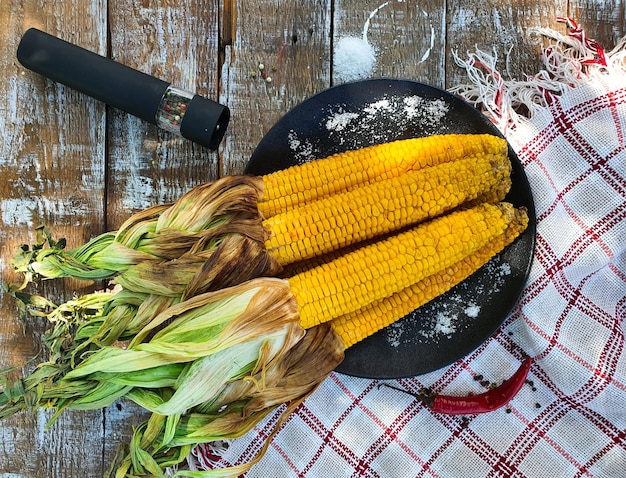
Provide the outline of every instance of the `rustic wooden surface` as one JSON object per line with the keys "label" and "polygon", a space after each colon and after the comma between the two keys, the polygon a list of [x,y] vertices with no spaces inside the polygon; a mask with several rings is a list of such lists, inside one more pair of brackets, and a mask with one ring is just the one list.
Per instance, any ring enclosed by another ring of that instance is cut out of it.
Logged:
{"label": "rustic wooden surface", "polygon": [[[455,65],[451,53],[493,48],[502,60],[510,50],[508,71],[519,78],[538,67],[536,47],[527,42],[523,33],[531,26],[549,26],[565,31],[554,19],[559,15],[573,15],[593,37],[610,49],[626,31],[625,3],[621,0],[514,0],[427,1],[335,0],[72,0],[58,3],[38,0],[0,0],[0,279],[4,283],[16,280],[8,263],[20,244],[34,241],[33,228],[43,222],[73,247],[106,230],[115,229],[131,212],[175,198],[195,185],[225,174],[242,172],[248,158],[265,133],[283,114],[311,95],[337,83],[333,62],[334,45],[344,36],[366,37],[377,53],[373,76],[409,78],[446,89],[464,81],[464,72]],[[232,121],[219,150],[215,153],[165,133],[148,124],[25,70],[14,57],[22,32],[33,26],[126,64],[227,104],[232,110]],[[119,443],[124,442],[141,412],[124,401],[102,411],[65,413],[51,430],[44,430],[49,413],[23,413],[0,422],[0,477],[94,477],[102,476]],[[40,336],[46,325],[41,321],[20,322],[14,302],[3,293],[0,312],[0,368],[16,367],[15,376],[33,368],[32,358],[41,351]],[[45,292],[59,301],[94,286],[73,281],[45,285]]]}

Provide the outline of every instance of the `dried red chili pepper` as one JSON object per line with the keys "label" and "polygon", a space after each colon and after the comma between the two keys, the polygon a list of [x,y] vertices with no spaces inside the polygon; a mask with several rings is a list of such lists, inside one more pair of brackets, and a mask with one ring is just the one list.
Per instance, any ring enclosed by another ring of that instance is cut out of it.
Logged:
{"label": "dried red chili pepper", "polygon": [[532,362],[532,357],[527,357],[516,372],[508,379],[498,386],[483,393],[464,397],[458,396],[436,395],[417,394],[385,384],[380,384],[388,387],[408,393],[424,403],[429,408],[434,412],[450,415],[464,415],[484,413],[495,410],[507,404],[519,391],[524,384],[528,375]]}

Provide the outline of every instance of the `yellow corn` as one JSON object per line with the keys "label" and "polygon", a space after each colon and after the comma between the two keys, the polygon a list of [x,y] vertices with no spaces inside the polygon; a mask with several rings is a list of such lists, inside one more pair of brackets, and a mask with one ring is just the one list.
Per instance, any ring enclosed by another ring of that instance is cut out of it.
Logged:
{"label": "yellow corn", "polygon": [[305,163],[263,176],[263,192],[259,202],[259,211],[266,218],[328,195],[336,194],[362,185],[400,175],[405,172],[483,154],[507,154],[507,141],[495,136],[486,134],[448,134],[401,140],[336,154],[323,159]]}
{"label": "yellow corn", "polygon": [[327,197],[266,219],[263,223],[270,233],[265,243],[267,250],[282,265],[289,264],[369,239],[436,216],[465,203],[476,199],[495,188],[509,189],[511,165],[507,155],[480,155],[470,158],[408,172],[402,175]]}
{"label": "yellow corn", "polygon": [[344,343],[345,348],[349,347],[402,318],[414,310],[447,291],[467,278],[485,264],[494,256],[515,240],[526,228],[528,224],[528,216],[525,210],[519,209],[506,231],[484,246],[460,261],[425,278],[395,294],[375,302],[366,307],[334,319],[329,323]]}
{"label": "yellow corn", "polygon": [[[327,253],[319,255],[295,262],[283,265],[279,275],[284,278],[290,277],[299,273],[328,262],[360,247],[367,245],[373,241],[383,237],[379,237],[346,246],[338,249],[334,249]],[[485,192],[475,199],[464,204],[463,207],[472,207],[484,203],[494,203],[503,201],[510,187],[510,175],[490,190]]]}
{"label": "yellow corn", "polygon": [[[374,240],[368,240],[331,251],[328,253],[320,255],[304,260],[285,265],[280,272],[279,277],[288,278],[294,275],[324,264],[355,250],[358,248],[371,244]],[[379,240],[385,236],[374,239]]]}
{"label": "yellow corn", "polygon": [[410,230],[373,243],[320,266],[296,275],[287,279],[298,304],[301,326],[308,328],[358,310],[378,300],[388,297],[433,274],[458,262],[504,232],[516,215],[514,207],[508,203],[484,204],[450,213],[419,225]]}

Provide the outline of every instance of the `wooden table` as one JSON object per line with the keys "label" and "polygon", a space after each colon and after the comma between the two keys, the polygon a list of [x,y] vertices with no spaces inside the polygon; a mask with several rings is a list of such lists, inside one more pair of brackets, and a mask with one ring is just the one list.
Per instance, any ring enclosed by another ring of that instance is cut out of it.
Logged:
{"label": "wooden table", "polygon": [[[453,50],[463,54],[476,46],[497,52],[501,66],[509,50],[508,71],[514,78],[538,70],[537,47],[526,40],[525,31],[532,26],[546,26],[566,30],[554,20],[562,14],[576,18],[588,33],[610,49],[625,32],[624,3],[599,0],[471,1],[357,0],[141,0],[69,0],[61,3],[26,0],[2,0],[0,4],[0,207],[1,280],[6,283],[17,279],[8,263],[20,244],[34,241],[34,228],[42,223],[51,227],[56,237],[66,237],[69,246],[79,245],[100,232],[117,228],[130,213],[156,203],[173,200],[193,186],[226,174],[242,172],[256,144],[282,115],[308,97],[336,83],[333,76],[333,53],[337,40],[346,36],[361,36],[367,23],[367,39],[376,49],[377,60],[372,76],[408,78],[446,89],[465,81],[464,71],[453,63]],[[31,26],[228,105],[233,115],[226,135],[217,153],[207,150],[24,69],[14,57],[20,37]],[[50,413],[23,413],[4,420],[0,426],[0,477],[101,477],[119,444],[126,441],[140,411],[129,403],[121,401],[102,411],[65,413],[50,431],[43,430]],[[34,363],[26,363],[40,351],[44,320],[20,322],[14,300],[4,293],[0,313],[0,366],[31,370]],[[74,281],[45,284],[45,292],[60,302],[93,286]]]}

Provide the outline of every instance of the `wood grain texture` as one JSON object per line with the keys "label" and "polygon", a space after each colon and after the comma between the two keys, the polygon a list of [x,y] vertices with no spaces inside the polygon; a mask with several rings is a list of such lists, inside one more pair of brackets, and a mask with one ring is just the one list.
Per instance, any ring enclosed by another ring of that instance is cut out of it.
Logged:
{"label": "wood grain texture", "polygon": [[570,5],[571,11],[569,15],[575,19],[587,32],[590,37],[596,40],[608,51],[615,47],[618,41],[626,35],[626,2],[623,0],[571,0]]}
{"label": "wood grain texture", "polygon": [[[445,79],[445,43],[446,39],[445,16],[445,2],[436,0],[425,2],[409,2],[370,0],[365,1],[353,0],[336,0],[334,11],[333,44],[335,48],[344,37],[357,37],[362,39],[365,34],[368,42],[375,50],[376,61],[371,76],[402,78],[426,83],[443,88]],[[336,74],[333,81],[338,81]]]}
{"label": "wood grain texture", "polygon": [[[304,0],[296,2],[288,0],[268,0],[261,2],[251,2],[247,0],[233,0],[229,9],[232,22],[232,45],[225,45],[225,58],[222,74],[222,102],[230,107],[233,115],[224,144],[224,159],[221,174],[228,174],[242,172],[255,147],[272,125],[285,113],[308,97],[330,85],[330,48],[331,4],[329,0]],[[259,70],[260,63],[264,66],[264,70]],[[271,82],[266,81],[269,75]]]}
{"label": "wood grain texture", "polygon": [[[106,4],[96,0],[87,5],[81,1],[53,2],[8,0],[0,3],[0,128],[0,147],[1,277],[3,284],[14,280],[7,263],[22,242],[33,242],[33,228],[41,223],[53,226],[56,234],[67,238],[69,244],[80,244],[93,234],[101,232],[104,210],[105,118],[103,105],[25,70],[14,57],[20,37],[27,28],[35,26],[68,40],[81,43],[98,52],[106,52]],[[0,476],[98,476],[102,467],[102,412],[66,413],[49,432],[43,431],[49,413],[22,413],[3,422],[0,428]],[[1,298],[0,321],[0,367],[17,366],[16,377],[20,375],[19,369],[41,350],[40,338],[44,323],[35,320],[22,329],[14,303],[4,293]],[[69,298],[77,284],[62,282],[46,287],[46,291],[56,302]]]}
{"label": "wood grain texture", "polygon": [[472,0],[463,2],[453,2],[449,4],[447,14],[446,89],[467,81],[464,70],[457,67],[452,59],[453,52],[457,52],[462,58],[468,51],[474,51],[477,47],[498,57],[498,67],[506,78],[523,79],[525,75],[532,75],[542,66],[539,58],[537,46],[528,39],[527,32],[530,27],[549,27],[558,28],[556,18],[567,12],[567,0],[550,1],[512,0],[501,1],[491,0]]}

